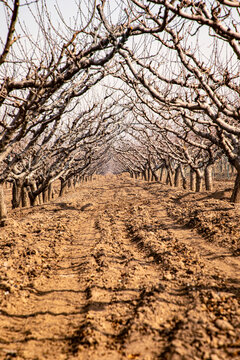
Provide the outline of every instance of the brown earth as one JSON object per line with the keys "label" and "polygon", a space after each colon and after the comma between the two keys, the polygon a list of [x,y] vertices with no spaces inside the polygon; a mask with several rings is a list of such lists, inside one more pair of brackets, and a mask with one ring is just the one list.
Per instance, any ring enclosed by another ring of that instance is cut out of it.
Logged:
{"label": "brown earth", "polygon": [[207,192],[199,194],[170,188],[161,184],[134,180],[123,175],[118,177],[112,176],[100,177],[91,182],[82,184],[79,188],[50,203],[39,206],[11,211],[7,225],[0,229],[0,359],[92,359],[118,359],[215,360],[240,359],[240,210],[228,201],[229,190],[219,187],[212,193]]}

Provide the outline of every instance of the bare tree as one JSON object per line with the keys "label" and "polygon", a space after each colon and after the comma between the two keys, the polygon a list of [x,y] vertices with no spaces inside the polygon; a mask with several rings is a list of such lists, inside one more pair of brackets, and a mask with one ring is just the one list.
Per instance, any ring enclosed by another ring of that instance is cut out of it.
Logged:
{"label": "bare tree", "polygon": [[18,21],[19,7],[19,2],[15,0],[12,4],[2,3],[6,11],[6,22],[7,32],[5,41],[2,40],[3,47],[0,66],[0,110],[1,114],[0,125],[0,163],[1,169],[0,180],[2,185],[9,177],[19,180],[22,174],[24,160],[42,140],[45,142],[50,141],[52,130],[59,124],[62,117],[69,109],[70,105],[73,100],[82,96],[101,80],[105,75],[104,67],[108,64],[117,52],[120,45],[126,42],[130,35],[139,32],[138,26],[134,29],[128,16],[125,18],[125,22],[113,37],[103,28],[101,16],[104,4],[98,6],[98,14],[96,10],[96,0],[89,8],[89,16],[85,22],[86,14],[82,17],[83,11],[79,5],[78,12],[73,18],[73,24],[69,24],[65,19],[59,7],[58,10],[60,27],[54,21],[48,8],[48,2],[43,0],[24,3],[29,15],[35,20],[36,34],[31,35],[31,30],[20,17]]}
{"label": "bare tree", "polygon": [[[144,1],[132,1],[136,7],[140,7],[152,22],[153,29],[159,19],[158,14],[168,13],[168,20],[163,32],[150,34],[159,47],[154,57],[146,46],[145,54],[141,54],[123,45],[119,51],[125,62],[123,66],[124,76],[129,85],[135,83],[135,92],[139,93],[147,104],[153,102],[155,109],[161,107],[174,116],[179,116],[181,122],[191,133],[191,137],[203,138],[210,144],[221,149],[238,173],[231,201],[238,202],[240,194],[239,185],[240,174],[239,125],[240,114],[239,109],[239,88],[238,84],[239,72],[239,22],[237,22],[239,7],[237,2],[212,2],[202,1],[197,3],[190,1],[179,2],[157,1],[149,1],[152,5],[151,9]],[[212,50],[207,53],[203,53],[201,40],[203,36],[208,39]]]}

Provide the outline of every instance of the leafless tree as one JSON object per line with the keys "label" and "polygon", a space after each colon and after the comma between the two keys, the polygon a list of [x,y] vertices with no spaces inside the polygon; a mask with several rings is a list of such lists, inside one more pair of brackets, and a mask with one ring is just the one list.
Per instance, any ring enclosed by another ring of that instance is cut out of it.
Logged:
{"label": "leafless tree", "polygon": [[[19,172],[26,158],[41,141],[50,141],[52,128],[56,128],[60,120],[69,109],[71,102],[85,94],[105,76],[105,68],[113,58],[121,44],[125,43],[132,34],[139,33],[139,25],[133,27],[129,16],[125,16],[125,21],[113,35],[102,26],[104,2],[96,8],[96,0],[89,7],[89,16],[79,6],[71,24],[64,17],[59,6],[58,10],[59,24],[55,22],[51,15],[48,2],[44,0],[25,2],[21,4],[17,1],[8,2],[2,1],[0,5],[5,10],[6,20],[6,35],[4,40],[2,37],[2,51],[0,57],[0,111],[1,115],[0,124],[0,164],[1,170],[0,179],[1,185],[10,177],[19,177]],[[33,34],[23,19],[18,17],[23,6],[35,22]]]}
{"label": "leafless tree", "polygon": [[[153,56],[147,46],[140,54],[124,44],[119,51],[126,64],[123,68],[124,76],[130,85],[135,83],[135,91],[139,93],[147,104],[151,103],[154,108],[164,107],[166,112],[181,119],[180,123],[192,139],[196,138],[205,139],[209,146],[218,147],[227,157],[229,161],[236,169],[237,175],[231,201],[238,202],[240,198],[239,182],[240,176],[239,120],[240,116],[239,99],[239,40],[240,36],[239,23],[239,3],[227,1],[202,1],[198,2],[188,1],[177,1],[173,2],[165,1],[139,1],[131,0],[135,10],[139,7],[147,18],[153,29],[163,14],[168,13],[168,20],[162,32],[150,34],[156,45],[156,50]],[[209,44],[209,49],[206,45],[207,40]]]}

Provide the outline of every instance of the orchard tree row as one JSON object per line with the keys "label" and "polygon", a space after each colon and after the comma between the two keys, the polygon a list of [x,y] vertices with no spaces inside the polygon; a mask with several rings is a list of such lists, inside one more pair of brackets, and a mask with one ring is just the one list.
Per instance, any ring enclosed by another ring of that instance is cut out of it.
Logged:
{"label": "orchard tree row", "polygon": [[240,1],[224,0],[220,1],[114,0],[85,2],[75,1],[68,5],[74,9],[71,19],[66,16],[57,1],[53,9],[46,0],[26,1],[7,1],[1,0],[0,9],[6,20],[1,36],[0,71],[0,127],[1,131],[0,154],[0,175],[1,219],[7,217],[4,202],[4,183],[11,183],[13,192],[12,207],[23,205],[27,196],[32,206],[41,198],[48,200],[51,196],[51,185],[58,178],[61,182],[61,193],[69,180],[74,180],[97,173],[104,173],[109,169],[120,172],[127,171],[136,175],[142,173],[147,177],[147,171],[156,180],[161,178],[161,169],[166,171],[169,184],[186,186],[186,167],[190,173],[190,188],[200,192],[204,179],[207,190],[212,188],[211,176],[213,164],[224,156],[237,173],[231,201],[236,202],[240,201],[240,48]]}

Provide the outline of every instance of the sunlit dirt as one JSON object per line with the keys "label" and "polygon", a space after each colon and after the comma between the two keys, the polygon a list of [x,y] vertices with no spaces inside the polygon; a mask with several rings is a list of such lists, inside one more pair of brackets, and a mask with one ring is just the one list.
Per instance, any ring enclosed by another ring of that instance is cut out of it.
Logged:
{"label": "sunlit dirt", "polygon": [[108,175],[82,183],[62,197],[43,205],[10,211],[7,225],[0,229],[0,264],[1,268],[0,287],[0,359],[53,359],[112,360],[116,359],[217,360],[240,359],[240,214],[238,205],[234,206],[228,200],[230,193],[228,186],[215,188],[213,192],[195,193],[172,188],[158,183],[148,183],[141,180],[134,180],[125,175],[116,176]]}

